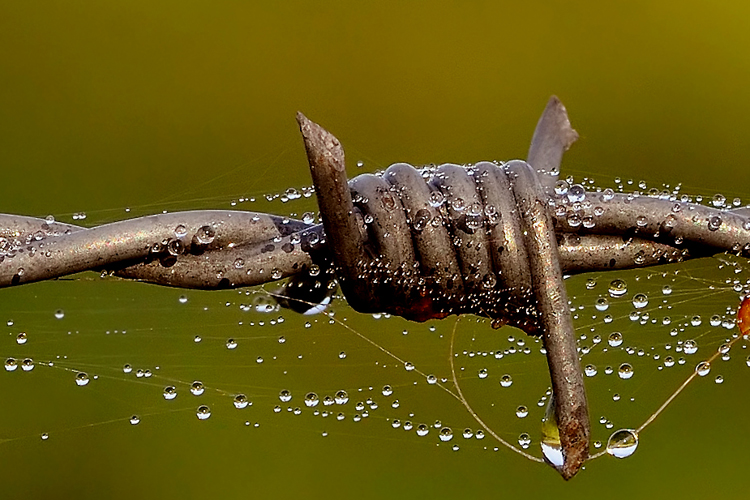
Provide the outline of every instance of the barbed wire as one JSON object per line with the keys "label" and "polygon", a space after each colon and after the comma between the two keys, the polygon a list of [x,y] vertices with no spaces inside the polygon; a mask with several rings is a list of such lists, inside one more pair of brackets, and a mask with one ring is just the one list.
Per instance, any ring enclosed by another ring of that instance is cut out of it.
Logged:
{"label": "barbed wire", "polygon": [[556,419],[564,462],[555,466],[566,479],[574,476],[588,456],[589,432],[588,408],[563,275],[657,265],[726,252],[750,258],[750,209],[699,205],[676,193],[616,193],[609,189],[592,192],[558,179],[562,154],[577,137],[559,100],[553,97],[542,115],[531,143],[528,161],[484,162],[468,166],[449,164],[416,168],[402,162],[389,167],[382,176],[366,174],[347,180],[343,148],[334,136],[299,113],[298,119],[304,139],[323,224],[262,213],[223,210],[164,213],[87,228],[46,219],[0,214],[0,286],[4,287],[50,279],[90,270],[167,286],[201,289],[219,289],[252,286],[289,278],[282,294],[291,306],[324,300],[337,280],[349,304],[359,312],[386,312],[419,321],[455,314],[472,313],[492,318],[494,328],[509,323],[543,339],[551,375]]}

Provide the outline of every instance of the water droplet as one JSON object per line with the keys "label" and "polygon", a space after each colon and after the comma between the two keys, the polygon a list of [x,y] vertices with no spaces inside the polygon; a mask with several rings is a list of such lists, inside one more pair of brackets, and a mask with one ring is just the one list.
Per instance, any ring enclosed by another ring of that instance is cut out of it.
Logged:
{"label": "water droplet", "polygon": [[338,355],[339,359],[344,359],[348,356],[347,355],[345,351],[341,351]]}
{"label": "water droplet", "polygon": [[575,184],[569,188],[567,192],[567,196],[570,202],[574,203],[583,201],[585,198],[586,192],[583,186],[579,184]]}
{"label": "water droplet", "polygon": [[175,387],[173,386],[168,386],[164,388],[163,392],[163,396],[165,400],[172,400],[176,398],[177,396],[177,392]]}
{"label": "water droplet", "polygon": [[309,392],[311,393],[307,393],[305,397],[304,402],[307,407],[314,407],[318,405],[319,403],[319,398],[317,394],[313,392]]}
{"label": "water droplet", "polygon": [[589,364],[585,366],[584,371],[585,375],[589,377],[593,377],[597,374],[597,370],[596,366],[592,364]]}
{"label": "water droplet", "polygon": [[[16,359],[11,357],[12,358],[7,358],[5,362],[5,370],[11,372],[16,370],[18,366]],[[749,363],[750,365],[750,360]]]}
{"label": "water droplet", "polygon": [[54,316],[57,319],[63,319],[65,315],[64,311],[61,309],[59,309],[55,311]]}
{"label": "water droplet", "polygon": [[279,396],[280,401],[285,403],[290,401],[292,398],[290,391],[285,389],[285,390],[280,391]]}
{"label": "water droplet", "polygon": [[625,458],[631,456],[636,451],[638,444],[638,436],[637,431],[630,429],[622,429],[613,433],[609,439],[606,448],[607,453],[617,458]]}
{"label": "water droplet", "polygon": [[698,348],[697,343],[693,340],[688,340],[683,343],[683,351],[684,353],[689,355],[694,354],[697,352]]}
{"label": "water droplet", "polygon": [[[348,403],[349,399],[348,393],[344,390],[340,390],[335,393],[334,400],[336,404],[341,405]],[[385,387],[391,388],[389,386],[385,386],[383,390],[385,396],[385,391],[386,393]],[[391,394],[386,394],[389,395]]]}
{"label": "water droplet", "polygon": [[226,341],[226,345],[227,349],[232,350],[236,349],[236,348],[238,345],[236,341],[232,338],[231,338]]}
{"label": "water droplet", "polygon": [[24,332],[22,332],[17,335],[16,342],[20,345],[22,345],[26,343],[28,339],[27,334]]}
{"label": "water droplet", "polygon": [[609,335],[608,340],[608,342],[611,347],[616,347],[620,346],[623,342],[623,337],[621,333],[619,332],[613,332]]}
{"label": "water droplet", "polygon": [[648,296],[642,293],[637,293],[633,298],[632,302],[634,306],[635,307],[641,309],[641,308],[645,308],[648,304]]}
{"label": "water droplet", "polygon": [[49,434],[47,433],[42,433],[40,437],[41,437],[41,440],[45,441],[49,439]]}
{"label": "water droplet", "polygon": [[187,235],[187,228],[184,224],[180,224],[175,227],[174,232],[174,233],[177,238],[181,238]]}
{"label": "water droplet", "polygon": [[84,372],[79,372],[76,376],[76,377],[75,381],[78,386],[84,386],[88,384],[90,379],[89,378],[88,374]]}
{"label": "water droplet", "polygon": [[708,223],[708,229],[711,231],[715,231],[719,229],[722,223],[722,218],[718,216],[714,216],[709,218]]}
{"label": "water droplet", "polygon": [[249,404],[249,402],[245,394],[237,394],[234,398],[233,403],[236,409],[242,409],[246,408]]}
{"label": "water droplet", "polygon": [[429,434],[429,427],[425,424],[419,424],[416,429],[416,432],[418,436],[423,437]]}
{"label": "water droplet", "polygon": [[554,190],[557,195],[562,196],[566,195],[568,193],[569,185],[566,181],[561,179],[557,181],[554,187]]}
{"label": "water droplet", "polygon": [[695,371],[699,376],[703,377],[709,374],[711,368],[710,363],[706,361],[703,361],[697,364]]}
{"label": "water droplet", "polygon": [[513,382],[511,375],[507,374],[504,374],[500,379],[500,384],[502,387],[506,387],[506,388],[511,386]]}
{"label": "water droplet", "polygon": [[519,406],[518,406],[515,413],[518,418],[525,418],[528,414],[529,412],[527,407],[522,405],[521,405]]}
{"label": "water droplet", "polygon": [[662,288],[662,294],[665,295],[670,295],[672,292],[672,290],[670,286],[668,285],[664,285]]}
{"label": "water droplet", "polygon": [[404,367],[406,370],[407,371],[411,371],[415,369],[415,366],[410,362],[406,362],[404,366]]}
{"label": "water droplet", "polygon": [[29,358],[26,358],[21,362],[21,366],[22,370],[28,372],[33,370],[35,365],[33,359]]}
{"label": "water droplet", "polygon": [[596,300],[595,307],[596,309],[601,312],[606,311],[609,307],[609,303],[607,298],[605,297],[600,297]]}
{"label": "water droplet", "polygon": [[205,389],[205,388],[201,381],[194,381],[191,385],[190,391],[193,395],[198,396],[202,395],[204,393]]}
{"label": "water droplet", "polygon": [[449,427],[442,427],[439,433],[439,439],[444,442],[447,442],[453,439],[453,432],[451,428]]}
{"label": "water droplet", "polygon": [[627,293],[627,284],[624,280],[620,279],[616,279],[611,281],[608,289],[610,296],[615,298],[623,296]]}
{"label": "water droplet", "polygon": [[628,363],[624,363],[619,366],[618,372],[618,376],[622,379],[629,379],[634,375],[634,370],[632,366]]}
{"label": "water droplet", "polygon": [[478,373],[478,377],[481,379],[483,379],[487,378],[488,374],[488,372],[486,368],[481,368]]}
{"label": "water droplet", "polygon": [[437,383],[437,378],[435,375],[431,374],[426,377],[426,379],[428,384],[433,385]]}
{"label": "water droplet", "polygon": [[202,245],[207,245],[214,241],[216,235],[215,231],[211,226],[205,225],[198,229],[194,237],[197,242]]}
{"label": "water droplet", "polygon": [[130,424],[133,425],[138,425],[140,422],[140,417],[137,415],[132,415],[129,420]]}
{"label": "water droplet", "polygon": [[199,420],[204,420],[208,419],[211,415],[211,411],[209,407],[206,405],[202,405],[198,407],[196,415]]}
{"label": "water droplet", "polygon": [[530,436],[526,433],[521,433],[518,438],[518,442],[521,447],[525,449],[528,448],[532,441],[531,440]]}

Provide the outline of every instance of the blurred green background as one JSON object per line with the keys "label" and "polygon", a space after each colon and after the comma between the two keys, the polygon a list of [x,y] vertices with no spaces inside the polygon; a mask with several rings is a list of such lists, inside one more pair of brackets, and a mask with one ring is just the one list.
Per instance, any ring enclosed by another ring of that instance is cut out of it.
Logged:
{"label": "blurred green background", "polygon": [[[745,198],[750,191],[750,58],[750,6],[745,2],[275,2],[5,2],[0,3],[0,211],[61,219],[91,225],[164,210],[229,207],[294,215],[315,208],[312,198],[285,204],[273,196],[311,183],[293,115],[298,109],[336,134],[346,149],[350,174],[381,169],[393,162],[467,162],[524,157],[535,124],[550,94],[560,96],[582,138],[564,158],[563,173],[609,185],[616,176],[656,185],[682,183],[682,192]],[[284,312],[260,313],[243,310],[264,296],[260,291],[190,292],[100,278],[91,273],[67,280],[0,290],[0,356],[54,361],[56,366],[0,374],[0,451],[5,461],[0,480],[7,498],[229,498],[248,496],[287,498],[486,498],[498,496],[744,498],[748,376],[743,345],[722,368],[724,384],[698,379],[644,434],[638,452],[628,460],[598,459],[567,485],[550,468],[529,462],[491,441],[459,438],[460,429],[477,426],[456,400],[341,326]],[[596,439],[604,440],[617,427],[639,425],[693,369],[696,356],[667,376],[652,355],[683,338],[699,337],[699,356],[708,357],[731,332],[708,326],[711,314],[731,317],[738,293],[722,291],[727,281],[748,276],[708,259],[663,270],[669,275],[642,272],[599,277],[590,291],[581,277],[570,281],[571,296],[585,307],[576,324],[581,332],[606,336],[614,327],[624,331],[628,344],[649,352],[641,361],[625,352],[591,353],[601,374],[588,379]],[[519,333],[463,318],[457,327],[456,362],[465,368],[466,397],[510,441],[528,431],[535,454],[547,372],[541,355],[468,356],[518,345]],[[337,302],[335,310],[352,328],[426,372],[449,378],[450,336],[455,319],[423,325],[359,315]],[[610,325],[591,318],[593,302],[618,275],[633,285]],[[301,403],[305,393],[330,394],[344,388],[352,400],[326,417]],[[654,323],[627,319],[633,291],[648,293]],[[632,361],[637,375],[627,382],[605,378],[603,366]],[[427,438],[391,428],[392,418],[429,424]],[[698,313],[703,323],[671,339],[670,330]],[[454,441],[441,445],[433,421],[454,428]],[[232,408],[232,395],[243,391],[254,404],[242,411]],[[99,376],[83,388],[73,383],[78,370]],[[197,398],[187,391],[192,380],[202,380],[209,390]],[[200,403],[212,407],[212,418],[199,422],[194,413]],[[170,383],[179,389],[176,401],[163,401],[161,390]],[[503,373],[513,374],[514,386],[505,390],[496,382]],[[666,303],[659,294],[666,283],[679,292]],[[634,396],[635,402],[612,405],[613,393]],[[533,411],[525,420],[512,415],[519,403]],[[354,423],[361,400],[371,416]],[[277,400],[281,389],[293,391],[290,405]],[[600,414],[616,423],[613,430],[597,423]],[[386,383],[396,388],[391,398],[379,392]],[[135,378],[136,369],[151,370],[153,377]],[[225,348],[228,337],[239,341],[235,351]],[[474,376],[483,367],[491,374],[486,381]],[[26,345],[15,342],[20,331],[29,335]]]}

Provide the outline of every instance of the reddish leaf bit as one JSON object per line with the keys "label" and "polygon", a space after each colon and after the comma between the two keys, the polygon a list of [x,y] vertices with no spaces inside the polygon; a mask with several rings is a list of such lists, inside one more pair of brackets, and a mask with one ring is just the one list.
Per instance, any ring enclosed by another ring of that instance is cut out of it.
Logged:
{"label": "reddish leaf bit", "polygon": [[738,314],[738,325],[742,336],[750,334],[750,295],[748,295],[743,301],[739,309]]}

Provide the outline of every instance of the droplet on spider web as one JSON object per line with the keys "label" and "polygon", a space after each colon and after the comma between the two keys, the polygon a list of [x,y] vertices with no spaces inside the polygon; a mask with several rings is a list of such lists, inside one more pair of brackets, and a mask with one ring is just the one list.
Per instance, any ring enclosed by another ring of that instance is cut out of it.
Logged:
{"label": "droplet on spider web", "polygon": [[617,458],[626,458],[633,455],[638,447],[639,437],[637,431],[630,429],[622,429],[613,433],[608,440],[606,448],[607,453]]}

